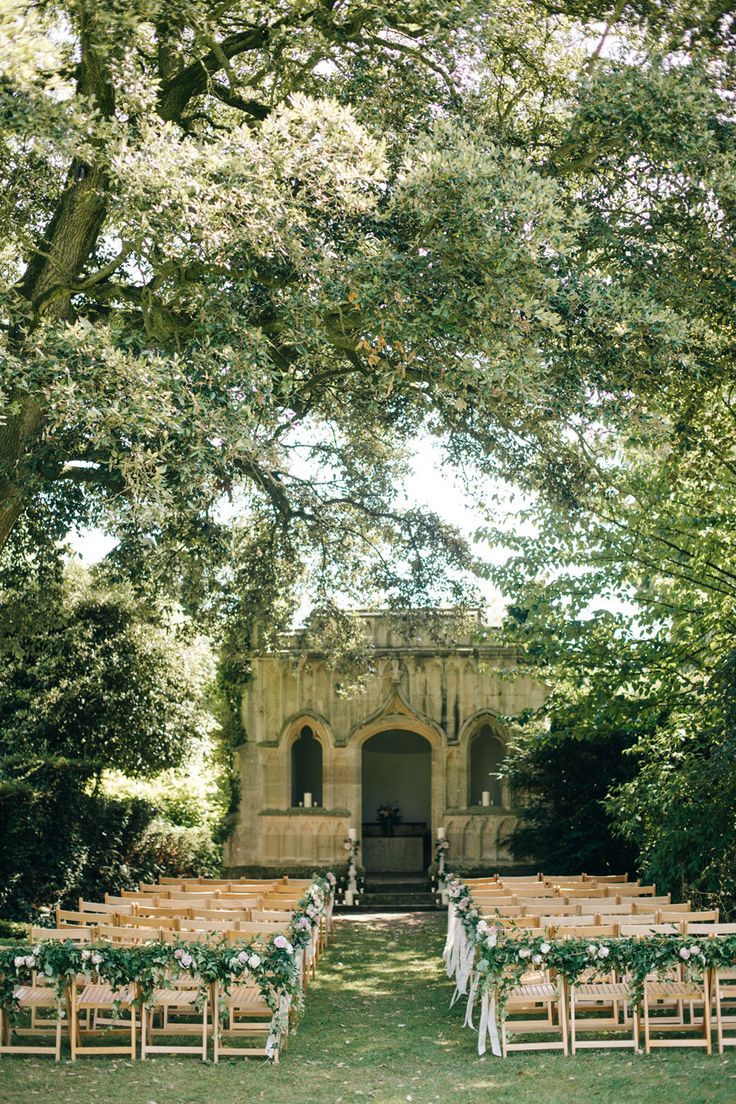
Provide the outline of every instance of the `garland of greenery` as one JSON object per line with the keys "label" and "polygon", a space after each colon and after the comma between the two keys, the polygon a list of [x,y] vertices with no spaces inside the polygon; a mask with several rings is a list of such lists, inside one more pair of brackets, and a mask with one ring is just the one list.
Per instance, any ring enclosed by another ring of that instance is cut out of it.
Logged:
{"label": "garland of greenery", "polygon": [[645,978],[652,975],[665,979],[675,967],[683,967],[688,980],[700,980],[706,970],[722,967],[730,968],[736,965],[736,935],[701,936],[654,933],[645,937],[570,938],[558,939],[545,934],[535,934],[482,919],[467,887],[458,876],[448,876],[447,892],[467,938],[475,951],[475,966],[482,989],[497,991],[499,1004],[499,1014],[503,1016],[508,992],[519,984],[523,975],[532,966],[553,971],[571,985],[615,971],[628,985],[631,1004],[639,1004],[642,998]]}
{"label": "garland of greenery", "polygon": [[234,980],[247,976],[255,982],[275,1017],[279,1014],[283,994],[300,1007],[301,983],[296,952],[309,946],[332,897],[336,879],[330,872],[325,877],[317,876],[294,911],[288,935],[276,934],[267,939],[233,942],[214,937],[207,943],[181,941],[174,943],[158,941],[132,946],[101,942],[81,945],[70,940],[27,942],[0,947],[0,1003],[12,1021],[17,1013],[16,988],[31,983],[33,973],[41,974],[55,990],[60,1007],[70,984],[78,976],[108,984],[115,991],[131,987],[138,1007],[150,1003],[154,990],[173,979],[190,978],[200,983],[199,1002],[203,1001],[213,983],[217,981],[227,995]]}

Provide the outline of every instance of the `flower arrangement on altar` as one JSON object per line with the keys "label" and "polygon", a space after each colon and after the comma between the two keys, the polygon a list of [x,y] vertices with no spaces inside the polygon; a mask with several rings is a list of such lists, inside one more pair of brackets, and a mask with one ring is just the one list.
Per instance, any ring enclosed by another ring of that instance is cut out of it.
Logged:
{"label": "flower arrangement on altar", "polygon": [[377,813],[378,822],[382,829],[384,836],[393,836],[395,826],[401,823],[401,814],[399,805],[388,803],[384,803],[378,808]]}

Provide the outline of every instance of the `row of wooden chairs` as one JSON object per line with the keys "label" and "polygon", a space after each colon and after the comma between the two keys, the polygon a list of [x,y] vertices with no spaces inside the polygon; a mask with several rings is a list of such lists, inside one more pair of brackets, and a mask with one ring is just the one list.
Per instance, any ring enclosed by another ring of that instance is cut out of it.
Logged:
{"label": "row of wooden chairs", "polygon": [[[629,978],[590,975],[573,987],[546,971],[530,970],[506,997],[506,1015],[501,1026],[501,1048],[504,1055],[514,1050],[560,1050],[567,1053],[590,1047],[627,1047],[639,1051],[642,1034],[646,1053],[659,1046],[696,1046],[711,1052],[712,1024],[715,1020],[719,1052],[736,1042],[736,970],[706,971],[700,981],[687,977],[684,968],[677,968],[668,976],[646,978],[641,1007],[630,1008]],[[736,933],[736,924],[721,924],[717,910],[693,910],[690,902],[672,902],[670,896],[657,896],[656,886],[629,882],[625,875],[590,876],[582,875],[540,877],[491,877],[466,881],[474,905],[489,922],[554,938],[644,938],[657,933],[690,935],[702,938]],[[516,1040],[527,1035],[543,1036],[542,1041]]]}
{"label": "row of wooden chairs", "polygon": [[[152,1054],[196,1054],[206,1059],[211,1036],[215,1062],[222,1056],[266,1055],[278,1062],[279,1046],[287,1044],[289,1017],[288,998],[282,997],[279,1032],[272,1032],[273,1013],[256,985],[234,981],[227,993],[218,985],[202,986],[198,980],[173,979],[155,991],[144,1009],[133,986],[114,992],[108,984],[82,977],[71,979],[61,1009],[55,990],[34,974],[31,985],[18,987],[14,996],[21,1009],[30,1014],[30,1025],[11,1033],[6,1009],[0,1009],[0,1053],[52,1054],[60,1060],[63,1029],[67,1026],[72,1060],[84,1055],[115,1054],[135,1058],[137,1031],[140,1027],[140,1052],[142,1059]],[[214,938],[243,943],[288,933],[294,908],[310,887],[311,881],[266,880],[257,882],[167,880],[159,885],[145,885],[117,896],[107,895],[104,903],[80,900],[78,910],[56,910],[56,929],[32,928],[30,940],[70,940],[80,943],[144,944],[151,942],[208,942]],[[302,986],[315,974],[317,958],[331,931],[331,900],[307,960],[302,963]],[[91,1040],[102,1030],[125,1039],[103,1044]],[[30,1045],[29,1037],[53,1035],[53,1045]],[[219,1008],[225,1007],[225,1025],[220,1022]]]}

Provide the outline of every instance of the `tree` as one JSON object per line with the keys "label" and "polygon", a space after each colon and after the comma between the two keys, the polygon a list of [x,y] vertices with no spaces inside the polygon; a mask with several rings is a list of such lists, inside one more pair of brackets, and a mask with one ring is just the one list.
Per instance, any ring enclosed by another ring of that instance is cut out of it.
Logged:
{"label": "tree", "polygon": [[[601,798],[613,837],[636,848],[640,871],[664,889],[733,911],[734,825],[733,679],[736,578],[733,457],[736,441],[730,386],[701,378],[677,388],[665,388],[657,403],[625,422],[601,413],[576,426],[565,446],[565,476],[554,504],[537,498],[526,513],[526,534],[489,533],[514,550],[495,578],[513,598],[507,630],[552,689],[547,704],[520,739],[516,767],[522,776],[542,772],[547,780],[560,773],[578,743],[581,758],[597,745],[601,768],[616,746],[625,746],[623,770],[612,770]],[[570,805],[590,786],[577,780],[568,796]],[[547,793],[540,798],[546,816],[555,814]]]}
{"label": "tree", "polygon": [[[714,9],[693,16],[689,6],[626,5],[525,3],[316,1],[120,4],[68,0],[59,4],[4,5],[4,138],[0,156],[7,234],[2,251],[5,420],[0,428],[0,542],[48,512],[66,525],[100,519],[122,538],[116,562],[194,599],[230,581],[234,554],[263,575],[263,558],[284,567],[287,586],[308,571],[323,597],[339,584],[355,594],[379,587],[395,603],[462,594],[457,572],[473,563],[457,535],[427,515],[396,507],[405,444],[420,430],[446,436],[452,458],[508,473],[527,468],[539,487],[554,481],[560,425],[595,395],[651,394],[661,379],[676,380],[696,361],[714,376],[730,361],[723,306],[731,258],[712,231],[728,225],[733,149],[726,101],[728,20]],[[601,18],[613,23],[619,49],[609,51],[591,29]],[[217,511],[229,496],[243,521],[233,536]],[[694,245],[704,252],[697,288],[690,277]],[[275,576],[266,586],[277,602],[284,582]]]}
{"label": "tree", "polygon": [[20,915],[77,891],[124,882],[124,863],[157,811],[154,805],[139,799],[113,800],[100,786],[104,772],[113,769],[132,777],[148,777],[181,763],[208,722],[203,695],[203,670],[188,660],[187,648],[172,627],[134,602],[129,593],[97,585],[84,575],[73,571],[54,588],[27,584],[24,591],[0,589],[0,817],[4,841],[1,907]]}

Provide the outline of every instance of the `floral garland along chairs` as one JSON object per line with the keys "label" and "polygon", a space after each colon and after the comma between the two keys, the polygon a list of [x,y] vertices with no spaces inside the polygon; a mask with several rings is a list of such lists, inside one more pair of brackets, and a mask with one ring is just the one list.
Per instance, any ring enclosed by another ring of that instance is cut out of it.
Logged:
{"label": "floral garland along chairs", "polygon": [[[59,1061],[63,1032],[68,1034],[72,1060],[82,1055],[113,1053],[135,1058],[137,1025],[141,1030],[141,1058],[151,1053],[193,1053],[207,1059],[209,1035],[213,1040],[213,1057],[260,1055],[276,1061],[286,1042],[290,1024],[302,1011],[304,991],[331,931],[336,878],[330,873],[300,882],[237,883],[202,879],[192,882],[171,879],[154,887],[142,887],[120,901],[100,903],[101,912],[94,912],[94,903],[79,902],[92,910],[69,914],[83,919],[52,929],[32,929],[32,943],[0,947],[0,1054],[52,1054]],[[166,911],[170,918],[205,912],[198,930],[178,931],[170,926],[157,928],[155,915],[147,928],[132,922],[139,907],[143,915],[155,910]],[[243,902],[259,889],[258,903],[265,905],[258,915],[278,917],[278,921],[250,921],[254,909],[241,908],[240,888]],[[230,929],[209,931],[213,913],[206,905],[220,904]],[[126,1037],[122,1043],[100,1046],[90,1041],[101,1031]],[[53,1036],[53,1046],[31,1045],[31,1037]],[[174,1036],[198,1035],[196,1046],[173,1041]],[[122,911],[107,911],[109,903]],[[229,1037],[242,1045],[228,1045]]]}
{"label": "floral garland along chairs", "polygon": [[[566,878],[486,878],[469,882],[447,875],[448,929],[444,955],[447,974],[456,982],[451,1004],[466,998],[465,1024],[478,1032],[478,1053],[484,1054],[489,1040],[493,1054],[504,1056],[517,1049],[555,1049],[574,1053],[582,1047],[626,1047],[639,1052],[642,1034],[646,1054],[656,1047],[689,1046],[711,1051],[712,1014],[714,1010],[719,1052],[736,1042],[736,924],[719,924],[717,912],[693,913],[688,902],[676,904],[656,895],[656,887],[627,882],[623,876],[593,879],[583,875]],[[513,1042],[515,1037],[542,1036],[542,1041]],[[480,1006],[477,1030],[473,1019],[478,1002]]]}

